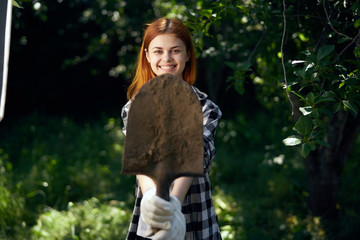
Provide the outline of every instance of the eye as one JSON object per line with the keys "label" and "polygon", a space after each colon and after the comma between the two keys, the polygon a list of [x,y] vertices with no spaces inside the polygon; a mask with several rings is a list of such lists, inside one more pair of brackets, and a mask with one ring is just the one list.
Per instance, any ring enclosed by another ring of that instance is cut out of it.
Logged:
{"label": "eye", "polygon": [[155,54],[161,54],[163,52],[160,50],[156,50],[152,52]]}
{"label": "eye", "polygon": [[174,48],[173,53],[180,53],[182,51],[179,49],[175,49]]}

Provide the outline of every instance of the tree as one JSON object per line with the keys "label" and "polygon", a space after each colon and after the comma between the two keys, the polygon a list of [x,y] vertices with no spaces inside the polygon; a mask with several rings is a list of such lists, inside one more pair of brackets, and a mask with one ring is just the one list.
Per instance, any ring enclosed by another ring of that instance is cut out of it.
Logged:
{"label": "tree", "polygon": [[[261,0],[253,1],[219,1],[215,2],[201,1],[197,2],[202,8],[190,13],[194,34],[201,37],[212,35],[220,42],[217,46],[224,54],[219,58],[225,60],[225,64],[233,70],[233,75],[228,77],[228,82],[241,94],[247,91],[249,78],[253,85],[262,85],[262,89],[256,93],[260,103],[265,106],[266,102],[260,100],[262,96],[277,94],[281,97],[286,96],[278,91],[280,85],[286,90],[291,109],[295,134],[284,140],[285,144],[291,146],[299,145],[307,172],[309,191],[309,208],[314,215],[321,216],[325,219],[333,219],[337,217],[337,199],[343,167],[360,131],[360,118],[358,111],[360,104],[359,60],[360,54],[360,22],[359,15],[360,1],[272,1],[268,3]],[[204,46],[203,41],[198,41],[200,49]],[[225,39],[226,46],[220,44]],[[219,70],[225,67],[217,65]],[[236,53],[231,51],[236,48]]]}
{"label": "tree", "polygon": [[310,208],[314,214],[330,219],[337,218],[337,198],[340,186],[340,177],[347,158],[360,130],[360,118],[358,112],[360,101],[359,94],[360,88],[358,71],[359,67],[359,50],[360,32],[359,27],[360,23],[357,14],[360,4],[359,0],[348,5],[342,4],[338,1],[323,1],[317,5],[313,14],[318,13],[322,29],[321,34],[309,37],[317,40],[316,44],[308,47],[304,52],[306,56],[305,60],[296,62],[303,64],[301,69],[295,69],[296,78],[286,85],[293,94],[289,101],[294,101],[292,108],[296,123],[294,128],[299,135],[297,138],[301,147],[300,153],[304,157],[309,183],[309,198]]}

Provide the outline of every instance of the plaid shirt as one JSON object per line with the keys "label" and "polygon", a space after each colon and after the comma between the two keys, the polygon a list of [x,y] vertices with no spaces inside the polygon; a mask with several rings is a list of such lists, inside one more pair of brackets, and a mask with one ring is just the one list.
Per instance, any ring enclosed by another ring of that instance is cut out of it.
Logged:
{"label": "plaid shirt", "polygon": [[[219,120],[222,114],[218,106],[208,99],[206,94],[199,91],[196,87],[192,87],[201,103],[203,115],[204,154],[204,177],[198,177],[194,178],[189,190],[186,195],[182,205],[182,212],[186,219],[186,240],[216,240],[221,239],[220,231],[217,218],[212,200],[211,185],[209,178],[209,173],[213,157],[214,158],[216,150],[215,151],[214,141],[215,131]],[[140,216],[140,203],[143,196],[137,182],[135,191],[136,197],[135,204],[127,238],[129,240],[135,240]],[[131,102],[129,100],[122,109],[121,115],[124,124],[123,131],[126,136],[127,117]]]}

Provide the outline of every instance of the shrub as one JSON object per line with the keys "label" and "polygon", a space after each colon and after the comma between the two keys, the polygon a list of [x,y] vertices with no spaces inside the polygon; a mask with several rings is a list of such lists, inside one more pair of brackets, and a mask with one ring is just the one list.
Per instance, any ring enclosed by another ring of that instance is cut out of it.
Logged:
{"label": "shrub", "polygon": [[108,203],[101,203],[97,198],[92,198],[79,203],[72,203],[70,202],[67,210],[59,211],[55,209],[51,209],[40,215],[36,224],[32,229],[32,240],[65,239],[73,240],[82,239],[94,240],[111,239],[125,239],[131,214],[130,210],[126,208],[125,202],[112,201]]}

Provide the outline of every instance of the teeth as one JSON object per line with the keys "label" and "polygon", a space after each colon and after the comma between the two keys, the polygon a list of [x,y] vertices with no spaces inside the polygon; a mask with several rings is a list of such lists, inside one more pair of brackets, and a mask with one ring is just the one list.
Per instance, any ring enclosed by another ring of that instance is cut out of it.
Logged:
{"label": "teeth", "polygon": [[160,66],[160,68],[164,69],[168,70],[166,69],[171,69],[175,67],[173,66]]}

